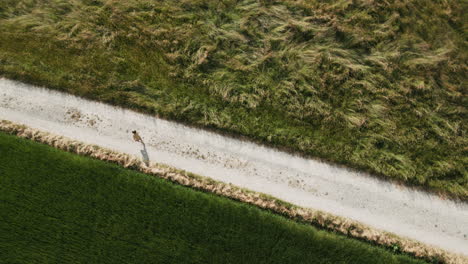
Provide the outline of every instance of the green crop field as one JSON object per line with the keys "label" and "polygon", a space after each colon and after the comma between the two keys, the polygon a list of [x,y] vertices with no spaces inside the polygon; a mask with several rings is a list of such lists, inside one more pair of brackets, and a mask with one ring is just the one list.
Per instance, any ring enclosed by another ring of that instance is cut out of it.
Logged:
{"label": "green crop field", "polygon": [[126,1],[82,0],[1,0],[0,5],[0,76],[43,85],[89,98],[236,135],[243,135],[257,141],[368,171],[378,175],[468,200],[468,173],[465,166],[468,162],[467,111],[467,67],[468,55],[466,27],[468,2],[464,0],[391,0],[383,1],[349,0],[328,1],[308,0],[177,0],[130,0]]}
{"label": "green crop field", "polygon": [[298,223],[245,204],[177,185],[164,180],[122,168],[116,165],[61,151],[45,145],[19,138],[0,132],[0,263],[204,263],[360,263],[425,263],[403,255],[397,255],[387,250]]}

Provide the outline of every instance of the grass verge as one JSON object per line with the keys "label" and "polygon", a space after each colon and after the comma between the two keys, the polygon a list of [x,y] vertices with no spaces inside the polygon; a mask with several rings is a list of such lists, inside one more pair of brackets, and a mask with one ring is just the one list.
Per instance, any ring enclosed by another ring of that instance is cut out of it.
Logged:
{"label": "grass verge", "polygon": [[294,222],[254,207],[210,194],[200,192],[111,164],[66,152],[0,132],[0,246],[0,258],[4,263],[30,262],[97,263],[344,263],[424,263],[406,256],[392,254],[386,250]]}
{"label": "grass verge", "polygon": [[464,22],[466,18],[467,1],[379,1],[273,1],[233,0],[165,1],[130,0],[125,2],[108,0],[71,1],[67,0],[4,0],[0,5],[0,75],[69,92],[91,98],[203,127],[246,136],[254,140],[371,172],[377,175],[463,199],[468,199],[466,116],[466,71],[467,52]]}

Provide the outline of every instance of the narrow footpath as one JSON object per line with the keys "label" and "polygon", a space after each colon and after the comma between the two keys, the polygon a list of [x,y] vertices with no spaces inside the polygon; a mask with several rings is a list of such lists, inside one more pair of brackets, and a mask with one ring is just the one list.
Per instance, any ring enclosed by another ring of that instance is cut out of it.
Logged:
{"label": "narrow footpath", "polygon": [[[452,252],[468,255],[468,204],[445,200],[434,195],[395,185],[356,171],[327,164],[316,160],[303,158],[252,143],[235,139],[116,107],[86,100],[67,94],[0,78],[0,118],[71,138],[133,155],[152,162],[161,163],[255,191],[262,192],[300,206],[322,210],[337,215],[354,219],[370,226],[440,247]],[[145,147],[132,140],[132,130],[137,130],[145,143]]]}

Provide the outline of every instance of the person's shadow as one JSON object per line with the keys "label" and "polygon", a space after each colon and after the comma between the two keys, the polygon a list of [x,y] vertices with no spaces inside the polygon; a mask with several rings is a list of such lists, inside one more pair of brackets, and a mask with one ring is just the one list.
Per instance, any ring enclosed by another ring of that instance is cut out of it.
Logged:
{"label": "person's shadow", "polygon": [[140,150],[140,154],[141,153],[143,158],[143,162],[148,166],[149,166],[150,159],[147,151],[145,143],[142,140],[143,149]]}

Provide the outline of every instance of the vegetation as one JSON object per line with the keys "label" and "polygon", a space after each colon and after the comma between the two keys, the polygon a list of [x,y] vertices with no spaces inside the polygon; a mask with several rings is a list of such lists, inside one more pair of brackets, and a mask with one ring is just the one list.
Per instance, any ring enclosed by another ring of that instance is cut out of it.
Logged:
{"label": "vegetation", "polygon": [[301,223],[314,226],[321,230],[325,230],[389,249],[394,252],[399,252],[435,263],[463,263],[467,261],[462,255],[451,253],[441,249],[406,238],[397,236],[393,234],[367,226],[353,220],[340,217],[309,208],[302,208],[270,196],[238,187],[180,170],[161,164],[153,164],[148,167],[138,158],[94,145],[88,144],[53,134],[5,120],[0,120],[0,131],[71,153],[115,164],[148,175],[167,180],[175,184],[214,194],[254,206],[263,210],[271,212]]}
{"label": "vegetation", "polygon": [[0,4],[0,75],[50,87],[200,126],[217,129],[327,160],[366,170],[381,176],[468,199],[468,173],[464,165],[468,163],[466,128],[466,78],[468,53],[465,29],[467,1],[449,0],[393,0],[383,1],[361,0],[322,1],[312,0],[222,0],[164,0],[158,1],[138,0],[120,1],[88,0],[84,1],[54,0],[3,0]]}
{"label": "vegetation", "polygon": [[393,254],[381,248],[297,223],[248,205],[173,184],[164,180],[125,169],[116,165],[61,151],[48,146],[0,133],[0,258],[2,263],[58,262],[63,263],[308,263],[374,263],[378,259],[380,263],[424,263],[406,256]]}

